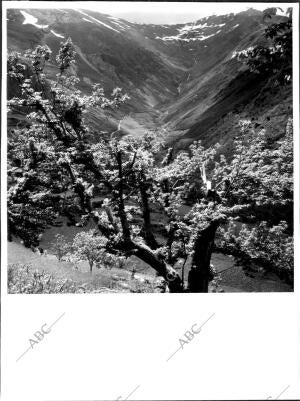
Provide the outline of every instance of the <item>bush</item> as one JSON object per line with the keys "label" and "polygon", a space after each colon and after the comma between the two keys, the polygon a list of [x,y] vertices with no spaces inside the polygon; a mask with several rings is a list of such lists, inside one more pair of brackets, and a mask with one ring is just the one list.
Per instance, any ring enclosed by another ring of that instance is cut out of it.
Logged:
{"label": "bush", "polygon": [[25,293],[29,294],[52,293],[73,293],[80,292],[80,288],[73,283],[69,280],[65,280],[57,278],[53,275],[47,274],[43,271],[41,272],[34,270],[30,264],[24,265],[19,264],[15,264],[8,267],[8,293],[13,294]]}

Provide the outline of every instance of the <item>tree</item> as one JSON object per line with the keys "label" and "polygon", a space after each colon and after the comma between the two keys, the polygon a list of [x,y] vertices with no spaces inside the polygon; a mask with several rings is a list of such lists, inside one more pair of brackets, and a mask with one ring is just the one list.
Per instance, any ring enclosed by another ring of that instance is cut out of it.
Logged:
{"label": "tree", "polygon": [[290,284],[293,284],[293,269],[294,265],[293,248],[293,236],[287,235],[288,229],[287,224],[284,220],[277,225],[270,225],[265,220],[251,228],[243,224],[241,229],[238,233],[232,221],[226,229],[222,228],[217,242],[219,249],[234,255],[240,259],[244,266],[250,267],[254,263],[263,268],[277,272],[280,277]]}
{"label": "tree", "polygon": [[239,202],[249,206],[238,216],[240,221],[255,223],[251,228],[243,225],[241,231],[237,230],[233,220],[229,220],[229,227],[220,229],[218,233],[218,249],[242,258],[243,263],[247,265],[254,261],[267,269],[274,271],[292,285],[294,264],[293,251],[293,143],[292,120],[289,119],[284,136],[278,141],[270,140],[263,129],[256,134],[250,128],[251,139],[240,145],[241,163],[234,159],[231,163],[239,163],[239,172],[234,184],[229,189],[228,194],[231,204]]}
{"label": "tree", "polygon": [[[249,122],[242,122],[240,136],[236,142],[236,153],[230,162],[218,154],[218,145],[205,150],[200,142],[193,143],[187,152],[181,152],[175,156],[169,148],[163,162],[159,164],[160,155],[166,150],[160,136],[150,133],[140,138],[130,136],[122,137],[118,131],[111,133],[91,131],[86,117],[91,107],[116,110],[127,98],[117,87],[109,100],[98,83],[93,86],[91,95],[84,95],[76,89],[77,78],[71,73],[75,55],[71,39],[62,44],[57,60],[59,72],[55,81],[45,80],[44,67],[51,58],[51,50],[45,46],[38,46],[35,50],[27,52],[24,62],[19,54],[9,57],[8,73],[21,84],[22,97],[9,100],[10,107],[22,107],[28,114],[29,126],[16,131],[16,135],[11,137],[11,165],[16,158],[23,171],[22,177],[13,176],[9,197],[9,219],[12,230],[23,238],[26,234],[19,223],[20,215],[25,222],[28,217],[23,212],[27,205],[33,205],[38,210],[42,210],[47,203],[50,212],[61,214],[72,208],[81,219],[76,225],[83,225],[92,219],[101,235],[89,235],[95,249],[103,249],[112,255],[135,256],[152,267],[165,281],[171,292],[208,292],[208,281],[212,279],[210,261],[217,229],[230,218],[259,218],[259,210],[270,203],[276,208],[279,202],[291,201],[291,190],[285,191],[287,187],[285,180],[277,180],[281,165],[273,165],[267,150],[262,159],[255,159],[256,175],[253,177],[252,157],[257,155],[256,139],[260,138],[261,149],[269,149],[262,137],[263,133],[257,133]],[[200,184],[198,201],[186,212],[182,212],[186,196],[195,180],[197,176]],[[154,207],[159,210],[166,240],[158,240],[152,213]],[[189,254],[192,260],[187,289],[179,269],[183,270]],[[85,240],[88,234],[84,233],[77,237],[85,244],[83,248],[91,247],[91,242]],[[101,194],[101,202],[96,207],[92,200],[95,193]],[[280,195],[272,189],[272,185],[279,182]],[[23,70],[28,70],[30,78],[24,77]],[[272,173],[272,180],[268,180],[268,168]],[[65,193],[69,194],[67,201],[62,202]],[[41,224],[36,224],[36,229],[41,230]],[[286,170],[291,173],[287,162]]]}
{"label": "tree", "polygon": [[273,79],[278,85],[292,83],[292,8],[288,8],[286,12],[286,17],[283,17],[280,21],[275,20],[278,9],[283,10],[278,7],[273,7],[265,10],[263,14],[263,21],[268,22],[268,24],[265,30],[265,36],[268,41],[267,45],[257,45],[243,51],[237,53],[238,59],[244,62],[249,66],[251,71],[260,74],[266,74],[272,77]]}
{"label": "tree", "polygon": [[65,235],[57,234],[55,235],[55,239],[53,242],[51,247],[51,251],[56,255],[59,261],[61,261],[63,257],[67,255],[70,251],[71,246],[66,240],[64,236]]}
{"label": "tree", "polygon": [[90,230],[87,232],[84,231],[77,234],[74,239],[72,246],[74,256],[80,260],[87,260],[90,268],[90,272],[92,272],[92,269],[95,263],[100,262],[103,257],[107,240],[103,236],[99,235],[93,230]]}

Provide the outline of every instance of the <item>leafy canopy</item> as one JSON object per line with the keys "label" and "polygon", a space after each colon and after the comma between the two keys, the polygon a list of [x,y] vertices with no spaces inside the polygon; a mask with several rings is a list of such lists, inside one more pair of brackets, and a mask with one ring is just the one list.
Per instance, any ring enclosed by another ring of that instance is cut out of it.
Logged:
{"label": "leafy canopy", "polygon": [[[39,46],[22,56],[16,53],[8,57],[8,75],[20,83],[22,94],[8,101],[11,111],[25,110],[28,123],[22,128],[16,129],[9,135],[9,170],[8,217],[11,232],[26,239],[27,243],[38,242],[38,236],[58,215],[65,214],[73,220],[74,224],[84,225],[92,218],[105,240],[98,245],[113,254],[129,256],[135,255],[149,264],[177,290],[182,287],[181,279],[174,268],[180,263],[184,265],[188,254],[193,256],[198,246],[199,235],[212,225],[216,227],[232,218],[260,220],[262,211],[267,208],[273,212],[267,218],[270,225],[282,205],[285,209],[292,206],[292,132],[290,128],[279,143],[269,143],[264,130],[256,131],[249,121],[241,121],[240,129],[235,142],[235,153],[230,161],[220,154],[218,145],[205,150],[200,141],[193,143],[187,151],[175,155],[169,148],[162,163],[158,163],[165,149],[163,141],[158,135],[151,133],[139,138],[131,136],[121,137],[119,131],[109,133],[98,130],[96,141],[85,117],[91,108],[111,109],[116,110],[129,98],[117,87],[108,99],[99,83],[92,86],[90,95],[82,94],[76,87],[78,79],[74,72],[75,51],[70,38],[61,45],[56,61],[59,72],[54,79],[46,79],[47,63],[53,62],[51,50],[46,46]],[[186,196],[197,181],[199,185],[197,201],[192,207],[186,208]],[[82,252],[93,241],[100,241],[101,236],[91,236],[88,241],[84,233],[80,238]],[[153,211],[159,213],[159,223],[153,221]],[[163,239],[157,237],[157,224],[163,233]],[[94,201],[96,196],[100,199],[97,205]]]}

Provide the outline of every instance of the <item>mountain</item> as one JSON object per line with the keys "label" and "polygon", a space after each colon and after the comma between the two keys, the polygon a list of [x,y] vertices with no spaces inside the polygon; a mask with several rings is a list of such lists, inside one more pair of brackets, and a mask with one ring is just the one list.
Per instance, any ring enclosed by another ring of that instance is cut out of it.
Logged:
{"label": "mountain", "polygon": [[[219,141],[230,151],[232,136],[236,134],[236,126],[240,118],[255,118],[261,126],[266,126],[270,132],[283,130],[287,115],[291,114],[291,88],[278,89],[274,87],[268,78],[251,73],[235,57],[236,52],[258,44],[265,44],[266,40],[264,36],[265,24],[262,17],[262,12],[251,9],[241,13],[206,17],[189,24],[165,25],[137,24],[89,10],[53,9],[45,10],[31,9],[21,10],[12,9],[7,12],[8,50],[21,52],[42,43],[48,44],[55,56],[61,42],[70,36],[77,50],[77,72],[80,79],[80,88],[85,92],[90,92],[90,84],[99,82],[109,94],[117,85],[130,95],[130,100],[117,115],[104,116],[99,110],[93,110],[90,119],[95,128],[114,128],[122,118],[121,126],[124,133],[139,135],[148,130],[157,130],[163,133],[166,140],[180,148],[184,147],[195,139],[200,139],[207,145]],[[47,68],[50,76],[55,76],[54,55]],[[9,96],[13,95],[15,89],[9,89]]]}

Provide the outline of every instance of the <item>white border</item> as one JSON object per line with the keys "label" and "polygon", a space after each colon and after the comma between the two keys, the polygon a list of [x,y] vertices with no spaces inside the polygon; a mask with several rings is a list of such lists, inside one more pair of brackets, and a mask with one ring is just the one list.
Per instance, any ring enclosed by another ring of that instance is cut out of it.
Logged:
{"label": "white border", "polygon": [[[300,331],[299,270],[295,268],[295,293],[184,294],[156,295],[152,294],[80,295],[8,295],[6,285],[7,276],[6,269],[7,252],[6,247],[6,147],[6,63],[3,63],[2,90],[2,110],[1,183],[2,251],[1,255],[2,277],[2,363],[1,376],[3,400],[116,400],[120,395],[122,400],[139,385],[129,400],[214,399],[274,399],[288,386],[281,399],[300,399],[300,348],[299,335]],[[294,7],[293,80],[294,108],[295,214],[295,267],[299,266],[299,46],[299,4],[284,3]],[[2,60],[6,60],[6,8],[52,8],[58,5],[64,8],[75,7],[71,2],[17,2],[3,2],[2,26],[4,31],[2,42]],[[213,312],[215,316],[203,328],[202,332],[167,364],[165,360],[178,347],[178,340],[194,324],[204,322]],[[66,313],[53,329],[37,347],[31,350],[16,364],[16,360],[28,345],[28,340],[44,324],[51,325],[62,313]],[[76,2],[76,6],[84,8],[84,3]]]}

